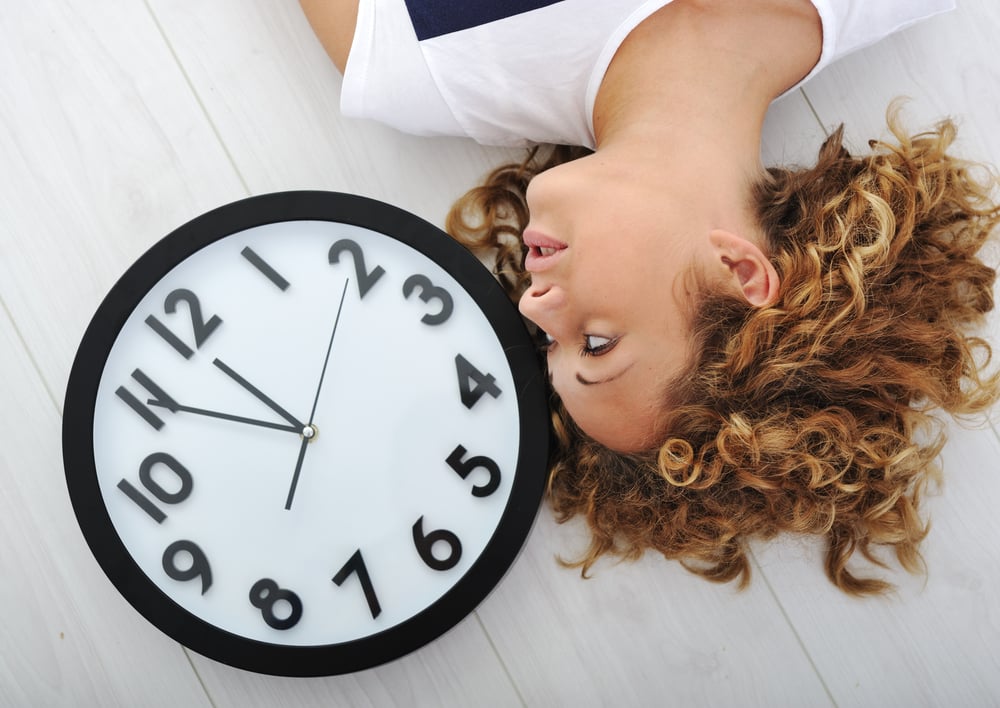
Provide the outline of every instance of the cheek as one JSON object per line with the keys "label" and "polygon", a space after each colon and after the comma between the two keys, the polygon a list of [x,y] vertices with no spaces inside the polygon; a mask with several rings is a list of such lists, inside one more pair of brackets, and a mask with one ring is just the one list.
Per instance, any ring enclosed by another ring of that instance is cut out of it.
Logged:
{"label": "cheek", "polygon": [[573,375],[573,369],[565,359],[559,355],[566,349],[555,344],[547,355],[547,367],[550,384],[565,405],[568,398],[572,398],[575,390],[579,388],[572,379]]}
{"label": "cheek", "polygon": [[561,396],[562,382],[559,375],[561,371],[553,351],[554,345],[550,344],[548,352],[546,354],[546,366],[550,383],[555,391]]}

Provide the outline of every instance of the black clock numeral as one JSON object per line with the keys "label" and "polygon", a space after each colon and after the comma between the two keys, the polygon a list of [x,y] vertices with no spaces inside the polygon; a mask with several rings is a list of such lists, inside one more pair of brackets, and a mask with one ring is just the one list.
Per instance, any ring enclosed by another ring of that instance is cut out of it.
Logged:
{"label": "black clock numeral", "polygon": [[356,574],[363,590],[371,615],[373,619],[377,618],[381,612],[381,608],[360,550],[359,548],[331,580],[340,587],[352,573]]}
{"label": "black clock numeral", "polygon": [[124,494],[141,508],[141,509],[158,523],[162,523],[166,519],[166,515],[154,504],[130,483],[126,480],[122,479],[117,486]]}
{"label": "black clock numeral", "polygon": [[419,289],[419,297],[423,302],[428,303],[432,300],[438,300],[441,304],[440,310],[433,314],[427,313],[420,319],[424,323],[430,325],[439,325],[448,320],[454,309],[453,299],[448,291],[441,287],[434,285],[426,275],[416,274],[409,277],[403,284],[402,291],[405,298],[409,298],[415,289]]}
{"label": "black clock numeral", "polygon": [[252,249],[249,246],[242,248],[241,255],[272,283],[281,290],[284,291],[289,287],[290,283]]}
{"label": "black clock numeral", "polygon": [[[458,564],[461,558],[462,550],[461,543],[457,535],[447,529],[440,529],[424,534],[423,529],[423,517],[422,515],[412,527],[413,539],[416,549],[421,558],[427,566],[434,570],[441,571],[449,570]],[[448,555],[444,558],[439,559],[433,553],[433,547],[439,543],[445,543],[448,547]]]}
{"label": "black clock numeral", "polygon": [[[147,403],[160,406],[172,412],[177,412],[178,408],[177,402],[155,383],[143,372],[139,369],[135,369],[132,373],[132,378],[142,385],[154,398],[147,400]],[[159,430],[164,426],[164,422],[124,386],[120,386],[115,392],[118,397],[155,429]]]}
{"label": "black clock numeral", "polygon": [[377,265],[369,272],[365,262],[363,251],[359,244],[351,239],[342,239],[334,243],[329,252],[329,262],[333,264],[338,263],[341,255],[346,252],[351,254],[354,265],[360,297],[363,298],[375,284],[385,273],[385,269]]}
{"label": "black clock numeral", "polygon": [[[172,456],[167,453],[157,452],[149,455],[140,463],[139,478],[143,487],[158,500],[166,504],[177,504],[188,498],[193,488],[193,479],[189,471]],[[166,519],[166,515],[138,489],[123,478],[117,486],[122,492],[146,513],[158,523],[162,523]],[[153,478],[153,467],[158,464],[163,465],[173,473],[180,485],[174,493],[166,489]]]}
{"label": "black clock numeral", "polygon": [[495,399],[501,395],[502,391],[496,384],[496,378],[491,374],[481,372],[461,354],[457,354],[455,360],[459,389],[462,403],[470,410],[481,399],[484,394],[488,394]]}
{"label": "black clock numeral", "polygon": [[[303,606],[301,600],[294,592],[279,587],[275,581],[267,577],[256,582],[252,587],[249,594],[250,603],[261,611],[264,621],[271,627],[278,630],[286,630],[296,625],[303,614]],[[287,616],[279,617],[275,611],[275,606],[284,602],[288,610]]]}
{"label": "black clock numeral", "polygon": [[[202,586],[201,595],[205,594],[212,584],[212,577],[210,565],[206,556],[197,544],[188,540],[179,540],[169,545],[165,551],[162,558],[163,569],[170,578],[180,581],[189,581],[200,577]],[[188,554],[190,558],[190,566],[184,568],[178,567],[177,558],[179,554]]]}
{"label": "black clock numeral", "polygon": [[[164,302],[164,310],[166,314],[176,314],[178,303],[183,302],[187,304],[192,326],[196,349],[200,347],[222,322],[220,317],[213,315],[206,321],[203,316],[200,301],[194,293],[186,289],[177,289],[168,294]],[[152,314],[145,319],[146,324],[158,334],[180,354],[189,359],[194,354],[194,350],[176,335]]]}
{"label": "black clock numeral", "polygon": [[458,444],[446,459],[447,464],[463,479],[467,478],[473,470],[482,469],[488,471],[489,479],[486,483],[473,486],[471,490],[472,495],[478,497],[487,497],[496,491],[501,481],[501,471],[496,462],[490,458],[482,455],[472,457],[467,460],[462,459],[468,451],[464,446]]}

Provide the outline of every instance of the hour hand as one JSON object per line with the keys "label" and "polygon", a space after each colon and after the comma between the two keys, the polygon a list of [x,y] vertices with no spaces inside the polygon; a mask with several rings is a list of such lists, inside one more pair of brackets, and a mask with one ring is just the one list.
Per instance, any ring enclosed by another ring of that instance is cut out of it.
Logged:
{"label": "hour hand", "polygon": [[153,397],[147,400],[147,405],[164,408],[173,413],[185,412],[237,422],[264,427],[298,433],[302,433],[302,428],[297,426],[281,424],[244,417],[180,404],[144,373],[137,369],[132,374],[133,378],[141,384]]}
{"label": "hour hand", "polygon": [[219,359],[217,358],[213,360],[213,364],[231,378],[287,421],[295,428],[295,432],[301,432],[306,428],[305,424],[301,422],[235,371]]}

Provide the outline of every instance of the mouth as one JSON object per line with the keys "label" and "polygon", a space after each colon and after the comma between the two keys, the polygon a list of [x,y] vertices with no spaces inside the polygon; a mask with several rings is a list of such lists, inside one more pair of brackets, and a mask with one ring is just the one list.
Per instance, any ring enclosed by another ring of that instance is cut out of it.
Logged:
{"label": "mouth", "polygon": [[523,243],[529,248],[525,261],[525,268],[530,272],[537,272],[551,268],[567,248],[567,244],[535,231],[527,229],[522,236]]}

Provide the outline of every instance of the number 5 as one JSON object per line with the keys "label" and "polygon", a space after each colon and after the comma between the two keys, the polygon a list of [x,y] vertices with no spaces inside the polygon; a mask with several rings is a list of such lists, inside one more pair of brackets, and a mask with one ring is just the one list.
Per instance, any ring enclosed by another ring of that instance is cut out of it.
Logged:
{"label": "number 5", "polygon": [[495,492],[499,486],[501,478],[501,472],[496,462],[485,456],[475,456],[465,460],[461,459],[467,452],[463,445],[458,445],[446,459],[447,464],[465,480],[472,471],[478,468],[485,469],[489,475],[489,480],[484,484],[473,486],[471,492],[474,497],[486,497]]}

